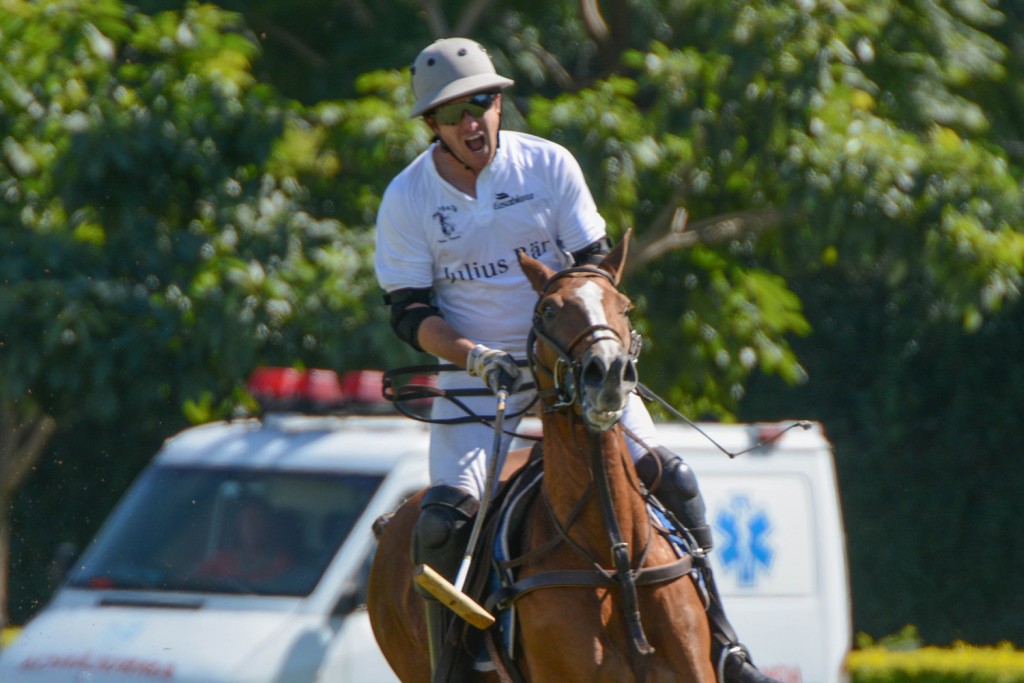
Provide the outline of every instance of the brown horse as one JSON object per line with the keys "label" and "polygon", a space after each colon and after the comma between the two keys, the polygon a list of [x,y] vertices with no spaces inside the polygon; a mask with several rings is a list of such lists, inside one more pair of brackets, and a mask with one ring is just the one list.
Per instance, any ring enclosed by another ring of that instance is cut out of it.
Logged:
{"label": "brown horse", "polygon": [[[714,683],[708,616],[684,557],[681,561],[667,540],[654,530],[618,420],[637,381],[631,330],[627,316],[631,303],[617,288],[629,236],[597,267],[578,267],[557,273],[522,253],[519,263],[538,294],[530,346],[530,362],[543,406],[543,476],[541,493],[533,497],[520,538],[522,556],[518,579],[528,586],[514,600],[516,615],[515,668],[528,683],[577,681]],[[368,604],[374,633],[389,663],[403,683],[430,681],[430,667],[421,596],[412,589],[411,531],[418,514],[418,496],[401,507],[379,531],[379,546],[370,579]],[[465,680],[499,681],[499,673],[469,672]]]}

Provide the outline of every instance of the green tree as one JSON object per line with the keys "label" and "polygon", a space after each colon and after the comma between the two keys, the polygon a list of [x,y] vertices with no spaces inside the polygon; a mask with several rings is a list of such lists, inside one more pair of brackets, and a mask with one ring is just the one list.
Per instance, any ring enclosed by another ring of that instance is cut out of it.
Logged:
{"label": "green tree", "polygon": [[[655,41],[648,50],[626,52],[623,73],[576,94],[536,103],[529,118],[534,128],[579,149],[606,202],[605,213],[618,225],[636,225],[642,242],[638,265],[647,265],[631,285],[643,293],[654,341],[648,351],[678,401],[693,401],[693,412],[723,415],[743,396],[743,383],[753,368],[800,381],[802,374],[784,340],[787,333],[808,333],[798,302],[783,281],[837,268],[851,277],[884,281],[897,297],[907,283],[918,283],[934,299],[937,316],[958,318],[970,330],[1016,294],[1022,268],[1021,190],[1006,151],[989,139],[987,120],[965,93],[999,89],[1005,77],[1006,50],[981,29],[1001,20],[993,11],[971,15],[969,6],[947,9],[928,2],[889,10],[889,3],[862,3],[857,12],[835,12],[830,6],[752,5],[740,9],[711,2],[689,4],[673,47]],[[700,218],[690,231],[679,210]],[[973,59],[963,59],[967,44]]]}
{"label": "green tree", "polygon": [[[255,363],[323,362],[335,365],[373,355],[372,333],[360,333],[368,315],[362,301],[373,285],[368,265],[371,238],[348,229],[334,213],[330,195],[316,196],[298,177],[335,175],[340,163],[337,154],[306,155],[316,136],[297,107],[254,79],[249,66],[257,52],[238,16],[203,4],[149,17],[115,0],[71,3],[6,1],[0,6],[0,31],[7,55],[0,79],[0,245],[0,474],[0,572],[5,572],[11,498],[40,456],[55,424],[66,430],[82,420],[117,424],[182,404],[191,420],[206,420],[241,400],[235,391]],[[0,580],[0,624],[5,622],[6,582]],[[344,333],[348,344],[329,343]]]}

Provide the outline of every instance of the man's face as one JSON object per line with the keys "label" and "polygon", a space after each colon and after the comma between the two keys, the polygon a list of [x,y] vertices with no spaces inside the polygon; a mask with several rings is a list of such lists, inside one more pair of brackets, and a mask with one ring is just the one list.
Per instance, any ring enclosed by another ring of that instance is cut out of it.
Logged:
{"label": "man's face", "polygon": [[463,97],[435,108],[426,118],[429,125],[460,161],[478,173],[493,159],[497,146],[497,137],[500,124],[501,95],[497,93],[481,93],[475,95]]}

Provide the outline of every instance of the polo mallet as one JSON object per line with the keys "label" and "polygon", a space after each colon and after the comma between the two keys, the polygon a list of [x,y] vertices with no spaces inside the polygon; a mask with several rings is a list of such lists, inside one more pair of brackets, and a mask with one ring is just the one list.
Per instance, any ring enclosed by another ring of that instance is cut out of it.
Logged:
{"label": "polo mallet", "polygon": [[462,590],[472,562],[472,556],[490,503],[501,445],[508,392],[507,386],[511,383],[511,378],[502,373],[500,389],[497,393],[497,404],[494,421],[494,439],[487,465],[486,482],[481,498],[479,511],[475,519],[465,553],[453,584],[425,564],[414,569],[413,578],[417,583],[450,609],[478,629],[486,629],[495,622],[495,618],[481,606],[465,594]]}
{"label": "polo mallet", "polygon": [[482,528],[484,519],[490,503],[501,445],[504,417],[508,395],[507,383],[503,382],[497,394],[497,405],[495,413],[493,442],[487,465],[486,482],[481,497],[479,512],[475,519],[465,554],[455,579],[454,587],[461,592],[472,561],[472,555]]}

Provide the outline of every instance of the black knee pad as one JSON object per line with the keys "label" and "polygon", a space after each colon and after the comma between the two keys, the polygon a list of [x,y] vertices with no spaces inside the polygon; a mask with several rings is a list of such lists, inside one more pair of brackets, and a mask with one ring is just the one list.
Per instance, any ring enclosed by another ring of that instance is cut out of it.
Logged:
{"label": "black knee pad", "polygon": [[700,497],[700,491],[696,476],[692,469],[683,461],[681,457],[673,453],[663,446],[656,446],[653,450],[662,462],[663,469],[661,487],[669,487],[683,499],[687,500]]}
{"label": "black knee pad", "polygon": [[462,489],[444,485],[429,488],[420,504],[420,515],[413,529],[412,554],[415,565],[426,564],[450,580],[454,577],[471,531],[473,519],[479,508],[479,501]]}
{"label": "black knee pad", "polygon": [[[662,446],[658,446],[636,463],[637,473],[654,495],[676,516],[680,523],[690,531],[699,545],[707,551],[712,547],[711,531],[706,520],[706,507],[694,472],[680,457]],[[656,477],[660,473],[660,480]]]}

